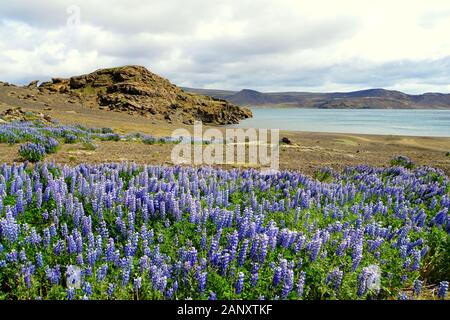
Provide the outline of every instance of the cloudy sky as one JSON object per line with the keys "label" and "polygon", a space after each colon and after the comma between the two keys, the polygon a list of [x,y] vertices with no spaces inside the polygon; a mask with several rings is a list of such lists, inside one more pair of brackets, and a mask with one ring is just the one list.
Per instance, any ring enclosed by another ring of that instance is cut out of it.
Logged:
{"label": "cloudy sky", "polygon": [[182,86],[239,90],[245,87],[263,91],[346,91],[377,87],[399,90],[410,93],[437,92],[450,93],[450,0],[383,0],[379,1],[353,0],[174,0],[76,0],[14,1],[0,0],[0,80],[20,84],[24,84],[34,79],[47,80],[53,76],[67,76],[87,73],[99,68],[130,64],[140,64]]}

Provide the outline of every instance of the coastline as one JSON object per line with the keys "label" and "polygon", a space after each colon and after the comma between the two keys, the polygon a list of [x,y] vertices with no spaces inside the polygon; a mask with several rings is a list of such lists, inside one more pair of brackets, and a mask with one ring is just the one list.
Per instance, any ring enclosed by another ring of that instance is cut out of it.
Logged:
{"label": "coastline", "polygon": [[[446,174],[450,176],[450,156],[445,155],[450,151],[450,137],[399,136],[394,135],[353,134],[325,132],[280,131],[280,138],[286,137],[293,141],[291,145],[280,145],[280,169],[296,170],[310,175],[319,168],[327,166],[340,171],[347,166],[362,165],[387,166],[392,158],[399,155],[408,156],[419,165],[427,165],[442,169]],[[156,136],[169,136],[176,128],[185,128],[192,133],[192,126],[166,122],[120,112],[112,112],[84,105],[65,94],[51,96],[36,94],[36,90],[19,87],[0,87],[0,112],[12,106],[44,113],[64,124],[78,124],[90,127],[109,127],[120,133],[139,132]],[[120,141],[121,142],[97,141],[97,150],[85,150],[79,145],[65,145],[55,154],[50,155],[46,160],[69,164],[113,162],[129,162],[171,165],[170,156],[173,145],[147,145],[140,143]],[[17,145],[0,144],[0,162],[11,163],[17,160]],[[217,128],[224,131],[228,126],[217,126],[205,125],[204,129]],[[27,94],[34,94],[32,99],[20,99]],[[241,166],[248,167],[248,163]]]}

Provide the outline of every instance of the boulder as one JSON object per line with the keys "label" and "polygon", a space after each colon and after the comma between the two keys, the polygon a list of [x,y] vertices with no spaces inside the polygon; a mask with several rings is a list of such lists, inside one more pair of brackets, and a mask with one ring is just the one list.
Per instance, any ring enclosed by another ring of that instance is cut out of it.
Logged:
{"label": "boulder", "polygon": [[289,144],[288,145],[292,144],[291,140],[290,139],[286,137],[282,137],[281,142],[285,144]]}
{"label": "boulder", "polygon": [[30,82],[27,86],[27,88],[37,88],[37,87],[39,80],[34,80]]}
{"label": "boulder", "polygon": [[77,89],[81,88],[86,85],[86,79],[82,77],[73,77],[71,79],[70,77],[70,82],[69,82],[71,90],[72,89]]}

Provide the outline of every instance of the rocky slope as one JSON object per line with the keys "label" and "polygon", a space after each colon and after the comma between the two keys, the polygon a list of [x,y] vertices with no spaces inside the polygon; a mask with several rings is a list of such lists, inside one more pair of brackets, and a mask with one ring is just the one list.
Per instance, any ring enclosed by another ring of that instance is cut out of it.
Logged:
{"label": "rocky slope", "polygon": [[114,68],[101,69],[86,75],[75,76],[70,78],[53,78],[51,82],[44,82],[37,88],[44,93],[56,93],[69,94],[79,99],[86,105],[93,107],[97,106],[102,109],[141,115],[157,119],[162,119],[172,123],[180,122],[186,124],[193,124],[195,120],[200,120],[205,123],[216,124],[232,124],[237,123],[241,120],[252,116],[251,111],[232,104],[224,100],[186,92],[171,83],[167,80],[153,73],[141,66],[126,66]]}
{"label": "rocky slope", "polygon": [[350,92],[318,93],[300,92],[277,92],[265,93],[247,89],[239,91],[228,91],[201,89],[183,88],[187,91],[207,95],[219,99],[223,99],[242,106],[286,106],[304,108],[347,109],[450,109],[450,94],[434,93],[427,93],[419,95],[410,95],[397,91],[381,89],[373,89]]}
{"label": "rocky slope", "polygon": [[37,112],[30,110],[25,111],[20,107],[15,107],[11,108],[7,105],[1,102],[0,103],[0,108],[8,108],[4,111],[0,112],[0,124],[2,123],[16,121],[29,121],[38,122],[45,125],[53,124],[53,119],[48,115],[41,112]]}

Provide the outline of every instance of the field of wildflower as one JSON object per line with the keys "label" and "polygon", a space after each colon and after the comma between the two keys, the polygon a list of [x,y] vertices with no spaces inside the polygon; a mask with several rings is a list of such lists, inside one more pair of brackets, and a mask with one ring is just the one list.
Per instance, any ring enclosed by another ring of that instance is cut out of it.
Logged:
{"label": "field of wildflower", "polygon": [[153,166],[126,164],[79,165],[74,167],[45,163],[4,165],[0,166],[0,299],[422,299],[425,288],[432,299],[446,298],[450,274],[450,186],[448,177],[439,170],[427,167],[407,168],[395,166],[389,168],[353,167],[339,173],[326,169],[315,179],[288,170],[268,175],[256,170]]}
{"label": "field of wildflower", "polygon": [[194,141],[188,141],[183,137],[178,138],[166,137],[156,137],[140,133],[134,133],[123,135],[116,133],[110,128],[89,128],[79,125],[74,126],[57,124],[47,125],[37,121],[16,121],[0,125],[0,143],[16,144],[20,144],[18,155],[21,160],[35,162],[44,160],[46,155],[57,152],[60,145],[65,143],[69,144],[78,143],[88,144],[91,148],[95,148],[94,140],[107,141],[118,141],[122,140],[129,141],[138,141],[147,144],[154,144],[188,142],[196,142]]}

